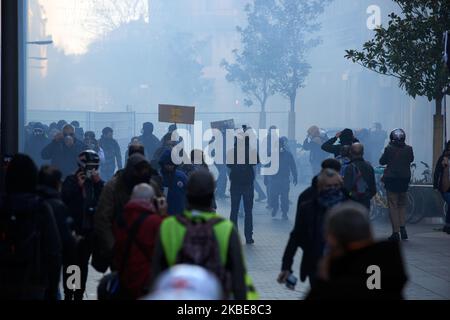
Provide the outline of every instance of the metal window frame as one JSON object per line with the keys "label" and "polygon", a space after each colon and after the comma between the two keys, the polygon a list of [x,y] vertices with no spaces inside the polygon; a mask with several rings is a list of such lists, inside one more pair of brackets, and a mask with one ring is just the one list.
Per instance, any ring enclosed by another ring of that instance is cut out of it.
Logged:
{"label": "metal window frame", "polygon": [[21,130],[23,127],[26,102],[25,104],[26,90],[25,91],[26,78],[26,47],[25,43],[26,35],[26,10],[27,0],[19,0],[15,1],[3,0],[1,3],[1,39],[2,43],[1,50],[1,122],[0,145],[0,153],[3,155],[11,155],[16,153],[23,148],[23,137]]}

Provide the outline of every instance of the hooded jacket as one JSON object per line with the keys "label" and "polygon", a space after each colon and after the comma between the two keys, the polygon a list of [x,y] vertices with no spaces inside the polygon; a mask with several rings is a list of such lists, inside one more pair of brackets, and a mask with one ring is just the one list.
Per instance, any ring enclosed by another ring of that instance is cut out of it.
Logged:
{"label": "hooded jacket", "polygon": [[161,174],[163,178],[163,184],[164,188],[167,188],[167,195],[168,211],[169,215],[179,215],[183,214],[185,207],[185,190],[187,182],[187,176],[179,169],[175,168],[174,172],[170,173],[165,171],[164,165],[169,164],[173,164],[171,157],[171,150],[166,150],[161,157],[159,162],[161,169]]}
{"label": "hooded jacket", "polygon": [[[123,215],[125,221],[126,227],[114,227],[114,233],[116,241],[114,252],[114,263],[115,269],[119,271],[121,283],[132,298],[136,299],[147,293],[148,288],[151,277],[151,269],[155,244],[160,225],[164,217],[157,214],[153,204],[147,201],[138,199],[140,200],[132,200],[126,204]],[[129,252],[129,257],[122,268],[126,245],[129,235],[129,230],[135,221],[140,217],[142,213],[148,213],[148,215],[142,223]]]}
{"label": "hooded jacket", "polygon": [[[307,300],[403,300],[403,290],[407,281],[407,277],[399,244],[394,242],[383,241],[361,249],[349,252],[343,256],[331,260],[329,270],[329,281],[320,280],[307,296]],[[368,266],[378,266],[381,272],[381,289],[370,290],[367,285],[368,279],[373,273],[368,273]]]}

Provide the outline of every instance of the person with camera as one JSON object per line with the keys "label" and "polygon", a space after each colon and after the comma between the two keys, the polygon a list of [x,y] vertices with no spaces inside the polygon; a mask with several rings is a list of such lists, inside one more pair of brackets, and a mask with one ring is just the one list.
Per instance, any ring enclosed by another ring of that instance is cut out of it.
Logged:
{"label": "person with camera", "polygon": [[380,164],[387,166],[382,177],[387,193],[389,212],[391,220],[393,232],[389,239],[393,241],[406,240],[408,239],[406,228],[407,193],[411,177],[411,171],[410,166],[414,159],[413,148],[405,143],[406,139],[406,132],[402,129],[394,129],[390,135],[390,143],[385,149],[383,154],[379,161]]}
{"label": "person with camera", "polygon": [[57,167],[62,173],[64,178],[66,177],[74,172],[78,166],[77,162],[78,156],[82,151],[88,149],[85,145],[75,137],[75,128],[71,125],[65,125],[62,131],[56,134],[53,141],[44,148],[41,153],[42,159],[47,160],[51,160],[51,165]]}
{"label": "person with camera", "polygon": [[93,248],[94,217],[96,213],[99,200],[104,184],[99,174],[100,159],[98,154],[92,150],[88,150],[80,153],[78,157],[78,169],[74,174],[67,177],[63,183],[62,192],[62,199],[69,209],[69,213],[74,222],[74,227],[78,240],[74,261],[69,265],[75,265],[79,267],[81,272],[81,287],[78,291],[71,288],[67,288],[66,282],[68,275],[66,271],[68,266],[64,266],[64,286],[65,300],[82,300],[85,291],[88,272],[88,264]]}
{"label": "person with camera", "polygon": [[44,148],[48,145],[50,141],[46,134],[44,125],[40,123],[36,123],[32,128],[30,135],[25,142],[25,153],[29,155],[33,159],[36,164],[38,168],[45,164],[45,160],[42,157],[41,153]]}

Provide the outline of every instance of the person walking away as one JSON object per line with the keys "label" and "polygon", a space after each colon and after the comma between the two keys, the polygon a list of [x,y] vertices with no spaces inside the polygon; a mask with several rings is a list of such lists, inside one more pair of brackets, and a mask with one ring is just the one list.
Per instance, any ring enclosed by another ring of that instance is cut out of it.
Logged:
{"label": "person walking away", "polygon": [[211,211],[215,188],[214,177],[207,170],[200,170],[195,172],[190,176],[187,187],[187,207],[183,215],[170,217],[164,220],[160,228],[160,233],[156,244],[152,272],[153,279],[157,279],[160,274],[175,265],[184,264],[189,264],[201,266],[214,273],[221,282],[223,289],[223,297],[236,300],[257,299],[258,297],[250,277],[247,273],[239,236],[232,222]]}
{"label": "person walking away", "polygon": [[403,129],[394,129],[390,135],[390,143],[385,149],[383,154],[379,161],[380,165],[387,165],[382,178],[387,192],[389,212],[391,220],[393,232],[389,239],[395,241],[404,240],[408,239],[406,228],[407,193],[411,177],[410,165],[414,160],[413,148],[405,143],[406,139],[406,135]]}
{"label": "person walking away", "polygon": [[314,176],[318,174],[321,170],[321,164],[329,155],[321,148],[324,143],[329,140],[326,134],[322,134],[318,126],[314,126],[310,127],[307,132],[307,136],[303,143],[303,149],[310,152],[310,162]]}
{"label": "person walking away", "polygon": [[163,179],[163,185],[168,205],[168,211],[169,215],[180,215],[184,212],[185,206],[185,190],[187,181],[187,177],[173,162],[171,158],[171,150],[166,150],[161,157],[159,162],[161,170],[161,175]]}
{"label": "person walking away", "polygon": [[272,200],[270,201],[272,205],[272,218],[276,217],[278,210],[280,201],[281,205],[282,217],[285,221],[288,219],[289,203],[289,192],[291,175],[292,175],[294,187],[297,185],[297,170],[294,158],[287,145],[288,141],[287,137],[281,137],[279,145],[279,169],[277,173],[271,177]]}
{"label": "person walking away", "polygon": [[31,157],[21,154],[13,156],[6,170],[5,177],[5,193],[0,199],[0,300],[56,300],[61,269],[61,241],[52,211],[48,204],[36,194],[38,170]]}
{"label": "person walking away", "polygon": [[125,226],[116,228],[115,233],[116,244],[114,250],[114,263],[119,273],[121,288],[121,298],[135,300],[149,293],[149,288],[151,276],[151,268],[155,244],[160,225],[165,217],[159,215],[155,205],[156,198],[154,189],[148,184],[140,184],[134,187],[130,200],[125,206],[123,215],[125,220]]}
{"label": "person walking away", "polygon": [[[77,238],[75,235],[75,231],[73,228],[73,219],[70,217],[69,210],[61,198],[62,182],[62,173],[57,168],[46,165],[41,168],[38,174],[38,186],[37,190],[40,197],[51,207],[59,233],[62,247],[62,266],[68,266],[75,260],[75,253]],[[49,291],[48,296],[60,296],[59,287],[56,293],[50,292]],[[68,270],[62,270],[64,274]]]}
{"label": "person walking away", "polygon": [[102,136],[99,141],[99,146],[103,149],[105,156],[105,162],[100,168],[102,177],[105,181],[109,181],[113,176],[117,167],[118,171],[122,169],[122,159],[120,147],[117,141],[113,137],[114,132],[112,128],[107,127],[102,130]]}
{"label": "person walking away", "polygon": [[[65,300],[74,300],[78,301],[83,300],[83,296],[85,292],[88,275],[88,271],[89,261],[93,250],[94,240],[94,217],[96,213],[98,203],[104,184],[99,174],[99,169],[100,159],[97,153],[92,150],[83,151],[79,156],[79,168],[74,174],[67,177],[63,183],[62,192],[62,199],[69,209],[70,215],[74,221],[75,232],[79,238],[77,245],[74,261],[70,265],[76,265],[80,268],[81,274],[81,288],[74,290],[66,286],[69,275],[65,271],[63,275]],[[69,265],[65,265],[63,270],[67,270]]]}
{"label": "person walking away", "polygon": [[[230,171],[229,177],[230,181],[231,208],[230,219],[238,229],[238,213],[241,199],[243,200],[245,215],[245,226],[244,231],[247,244],[254,244],[253,233],[253,213],[252,213],[254,201],[254,183],[255,175],[254,166],[258,163],[258,158],[256,162],[257,163],[251,163],[251,156],[254,152],[257,158],[256,148],[252,148],[249,137],[243,134],[235,138],[234,149],[230,150],[231,154],[226,158],[235,160],[232,164],[227,164]],[[243,155],[243,163],[238,163],[238,157],[241,159]]]}
{"label": "person walking away", "polygon": [[[332,138],[325,142],[322,146],[322,150],[326,152],[334,154],[335,157],[337,157],[341,154],[341,150],[343,146],[347,145],[349,146],[353,144],[354,143],[359,142],[354,136],[354,134],[352,130],[347,128],[342,131],[337,133],[335,137]],[[337,144],[335,143],[338,142]]]}
{"label": "person walking away", "polygon": [[144,146],[144,148],[146,152],[146,157],[149,161],[149,163],[153,159],[155,152],[161,145],[162,144],[158,138],[153,134],[154,130],[154,126],[151,122],[147,122],[143,124],[142,130],[142,134],[139,138],[139,140]]}
{"label": "person walking away", "polygon": [[294,257],[298,247],[302,248],[303,254],[300,270],[300,278],[303,283],[308,277],[312,288],[314,288],[317,278],[318,265],[320,260],[324,254],[325,245],[324,230],[325,216],[327,211],[334,206],[347,200],[345,192],[343,188],[343,182],[341,176],[335,171],[330,169],[326,169],[319,175],[317,184],[318,192],[312,201],[303,202],[298,210],[299,216],[291,233],[283,256],[281,272],[278,277],[278,283],[285,283],[288,278],[292,273],[292,266]]}
{"label": "person walking away", "polygon": [[71,174],[78,169],[78,155],[83,151],[87,149],[85,145],[82,142],[75,138],[75,133],[74,128],[70,125],[65,125],[61,133],[57,134],[52,142],[47,145],[42,151],[41,155],[44,160],[51,160],[51,165],[57,167],[62,173],[64,178]]}
{"label": "person walking away", "polygon": [[344,174],[344,187],[348,193],[351,199],[363,205],[370,211],[371,200],[375,195],[377,191],[376,186],[374,169],[369,162],[365,161],[364,156],[364,146],[360,143],[356,143],[351,146],[350,152],[351,158],[351,163],[346,168]]}
{"label": "person walking away", "polygon": [[[350,301],[361,300],[403,300],[403,291],[407,281],[407,277],[401,251],[398,243],[387,241],[375,242],[366,207],[350,201],[332,208],[327,216],[325,228],[328,252],[320,263],[319,278],[315,287],[308,294],[305,300],[346,300]],[[375,288],[368,287],[368,266],[376,265],[381,271],[381,282],[374,281]]]}

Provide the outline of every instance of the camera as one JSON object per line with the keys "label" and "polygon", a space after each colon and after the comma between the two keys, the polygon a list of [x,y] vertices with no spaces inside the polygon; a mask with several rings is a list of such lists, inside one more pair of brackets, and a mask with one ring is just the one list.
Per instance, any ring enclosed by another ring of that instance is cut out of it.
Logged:
{"label": "camera", "polygon": [[292,274],[287,278],[286,283],[286,287],[291,290],[295,290],[295,287],[297,283],[297,278]]}

